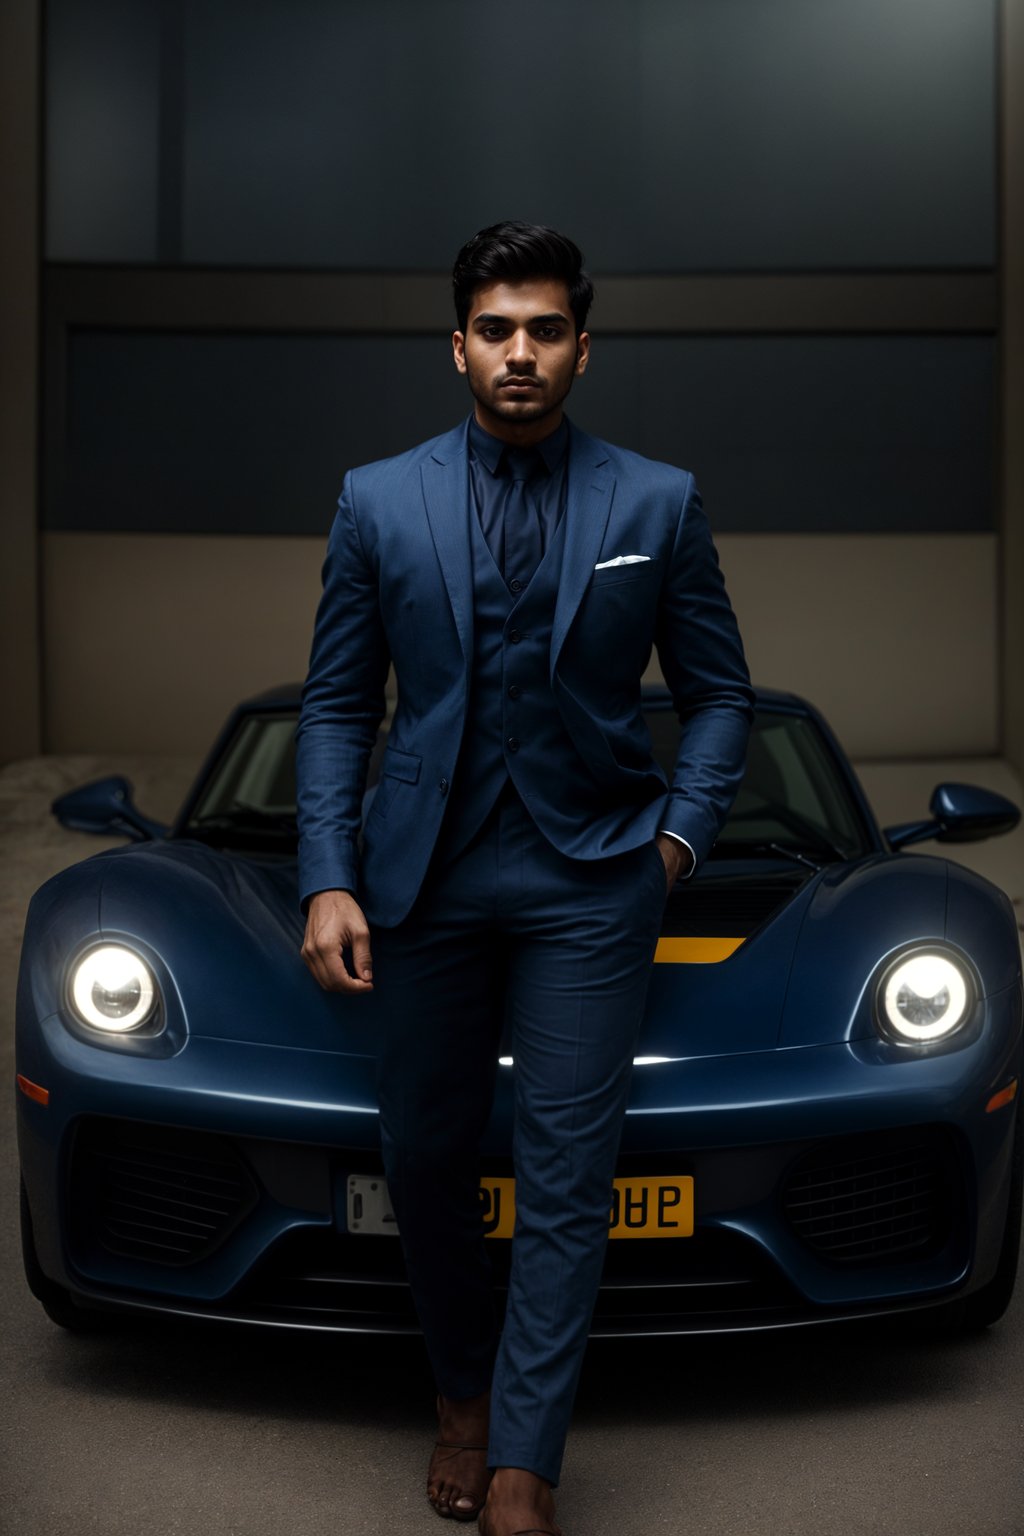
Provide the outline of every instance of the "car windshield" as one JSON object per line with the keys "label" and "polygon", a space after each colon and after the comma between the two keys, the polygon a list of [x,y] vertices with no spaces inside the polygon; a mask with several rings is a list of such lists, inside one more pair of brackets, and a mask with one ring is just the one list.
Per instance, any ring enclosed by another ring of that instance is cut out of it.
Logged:
{"label": "car windshield", "polygon": [[[815,723],[805,716],[762,707],[757,713],[751,735],[744,778],[729,817],[715,846],[713,857],[720,859],[762,854],[798,857],[817,863],[862,856],[873,846],[853,795]],[[295,745],[296,713],[278,712],[246,715],[213,768],[181,834],[231,847],[284,852],[294,849],[296,834]],[[654,706],[646,710],[654,752],[667,775],[672,771],[680,727],[672,709]]]}
{"label": "car windshield", "polygon": [[[859,809],[829,747],[813,720],[806,716],[762,707],[757,711],[750,736],[744,776],[728,818],[716,842],[712,858],[742,857],[754,852],[797,854],[818,863],[864,856],[873,846]],[[655,755],[668,776],[672,773],[680,726],[671,708],[647,711]]]}
{"label": "car windshield", "polygon": [[295,758],[295,732],[298,712],[246,715],[212,769],[181,834],[227,847],[278,852],[293,851],[297,840]]}

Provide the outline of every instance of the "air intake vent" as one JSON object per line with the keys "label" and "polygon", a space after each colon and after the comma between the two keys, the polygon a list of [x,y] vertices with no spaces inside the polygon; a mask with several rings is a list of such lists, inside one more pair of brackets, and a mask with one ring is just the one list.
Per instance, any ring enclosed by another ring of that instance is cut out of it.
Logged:
{"label": "air intake vent", "polygon": [[809,878],[811,872],[805,869],[778,875],[771,879],[734,877],[715,878],[713,860],[706,868],[711,871],[690,882],[677,886],[670,895],[662,921],[661,932],[664,936],[747,936],[790,901],[798,888]]}
{"label": "air intake vent", "polygon": [[118,1255],[164,1265],[179,1266],[201,1261],[219,1245],[258,1202],[259,1192],[255,1181],[227,1138],[173,1128],[153,1127],[125,1121],[93,1119],[83,1122],[76,1139],[72,1168],[72,1205],[77,1239]]}
{"label": "air intake vent", "polygon": [[899,1137],[868,1137],[822,1145],[799,1160],[786,1179],[782,1195],[785,1212],[796,1233],[817,1253],[840,1263],[873,1263],[924,1256],[938,1249],[948,1236],[953,1207],[952,1190],[960,1186],[942,1138],[927,1129]]}

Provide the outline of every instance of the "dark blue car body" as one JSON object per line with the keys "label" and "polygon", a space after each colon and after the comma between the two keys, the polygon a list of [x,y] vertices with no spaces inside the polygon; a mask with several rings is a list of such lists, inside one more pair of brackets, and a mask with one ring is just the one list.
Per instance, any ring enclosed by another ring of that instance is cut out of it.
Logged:
{"label": "dark blue car body", "polygon": [[[825,831],[798,846],[783,836],[721,844],[695,880],[677,887],[669,902],[634,1074],[618,1172],[625,1180],[668,1175],[694,1179],[694,1235],[610,1243],[593,1334],[675,1333],[789,1326],[937,1307],[945,1319],[976,1327],[998,1318],[1012,1293],[1020,1231],[1022,1012],[1020,947],[1012,905],[996,887],[944,858],[893,850],[938,829],[933,821],[883,835],[839,746],[816,710],[793,696],[760,692],[757,716],[766,731],[788,721],[810,735],[850,828],[848,848],[830,846]],[[298,957],[303,932],[287,818],[232,831],[227,817],[196,821],[196,808],[249,721],[294,721],[298,691],[287,688],[246,703],[231,717],[170,832],[97,854],[55,876],[35,894],[28,914],[17,1000],[18,1121],[26,1272],[32,1289],[58,1323],[83,1327],[100,1312],[158,1312],[295,1327],[400,1332],[416,1328],[396,1237],[356,1228],[352,1191],[381,1179],[371,1036],[355,999],[322,993]],[[926,944],[958,958],[973,996],[963,1027],[937,1044],[895,1042],[879,1025],[879,979],[895,957]],[[126,944],[150,965],[160,1006],[148,1029],[107,1038],[79,1019],[67,1000],[69,967],[97,941]],[[511,1175],[512,1068],[499,1065],[496,1104],[483,1147],[485,1176]],[[141,837],[162,831],[136,813],[122,784],[123,821],[108,807],[103,825]],[[999,830],[990,797],[982,796],[959,836]],[[61,816],[70,825],[95,825],[73,795]],[[498,1237],[490,1244],[499,1292],[509,1246]],[[667,720],[668,695],[651,692],[648,718]],[[783,828],[802,822],[783,807]]]}

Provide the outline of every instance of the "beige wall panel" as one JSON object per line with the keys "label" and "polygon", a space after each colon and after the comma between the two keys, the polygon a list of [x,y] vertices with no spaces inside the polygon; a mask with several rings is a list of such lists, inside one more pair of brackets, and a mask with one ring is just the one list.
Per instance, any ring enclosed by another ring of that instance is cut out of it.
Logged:
{"label": "beige wall panel", "polygon": [[[51,533],[44,539],[47,682],[47,749],[61,752],[200,751],[238,697],[305,674],[324,539],[191,537]],[[884,537],[724,535],[717,541],[756,682],[808,694],[823,710],[853,754],[873,758],[993,753],[997,748],[996,641],[996,542],[993,536]]]}
{"label": "beige wall panel", "polygon": [[981,755],[998,750],[996,538],[992,535],[902,536],[720,535],[717,542],[732,601],[738,614],[754,682],[807,695],[824,713],[852,755],[868,758]]}
{"label": "beige wall panel", "polygon": [[50,533],[44,539],[46,694],[46,750],[54,752],[189,752],[203,750],[238,698],[305,675],[326,539]]}

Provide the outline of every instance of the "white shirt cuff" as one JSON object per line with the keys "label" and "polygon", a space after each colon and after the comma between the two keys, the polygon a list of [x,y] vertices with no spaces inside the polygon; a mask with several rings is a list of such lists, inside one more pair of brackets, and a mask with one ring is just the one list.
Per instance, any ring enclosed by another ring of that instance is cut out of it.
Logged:
{"label": "white shirt cuff", "polygon": [[658,829],[658,835],[665,835],[672,838],[687,848],[691,856],[691,864],[685,875],[679,877],[684,880],[689,879],[693,873],[696,867],[696,857],[693,849],[686,839],[675,833],[663,828]]}

